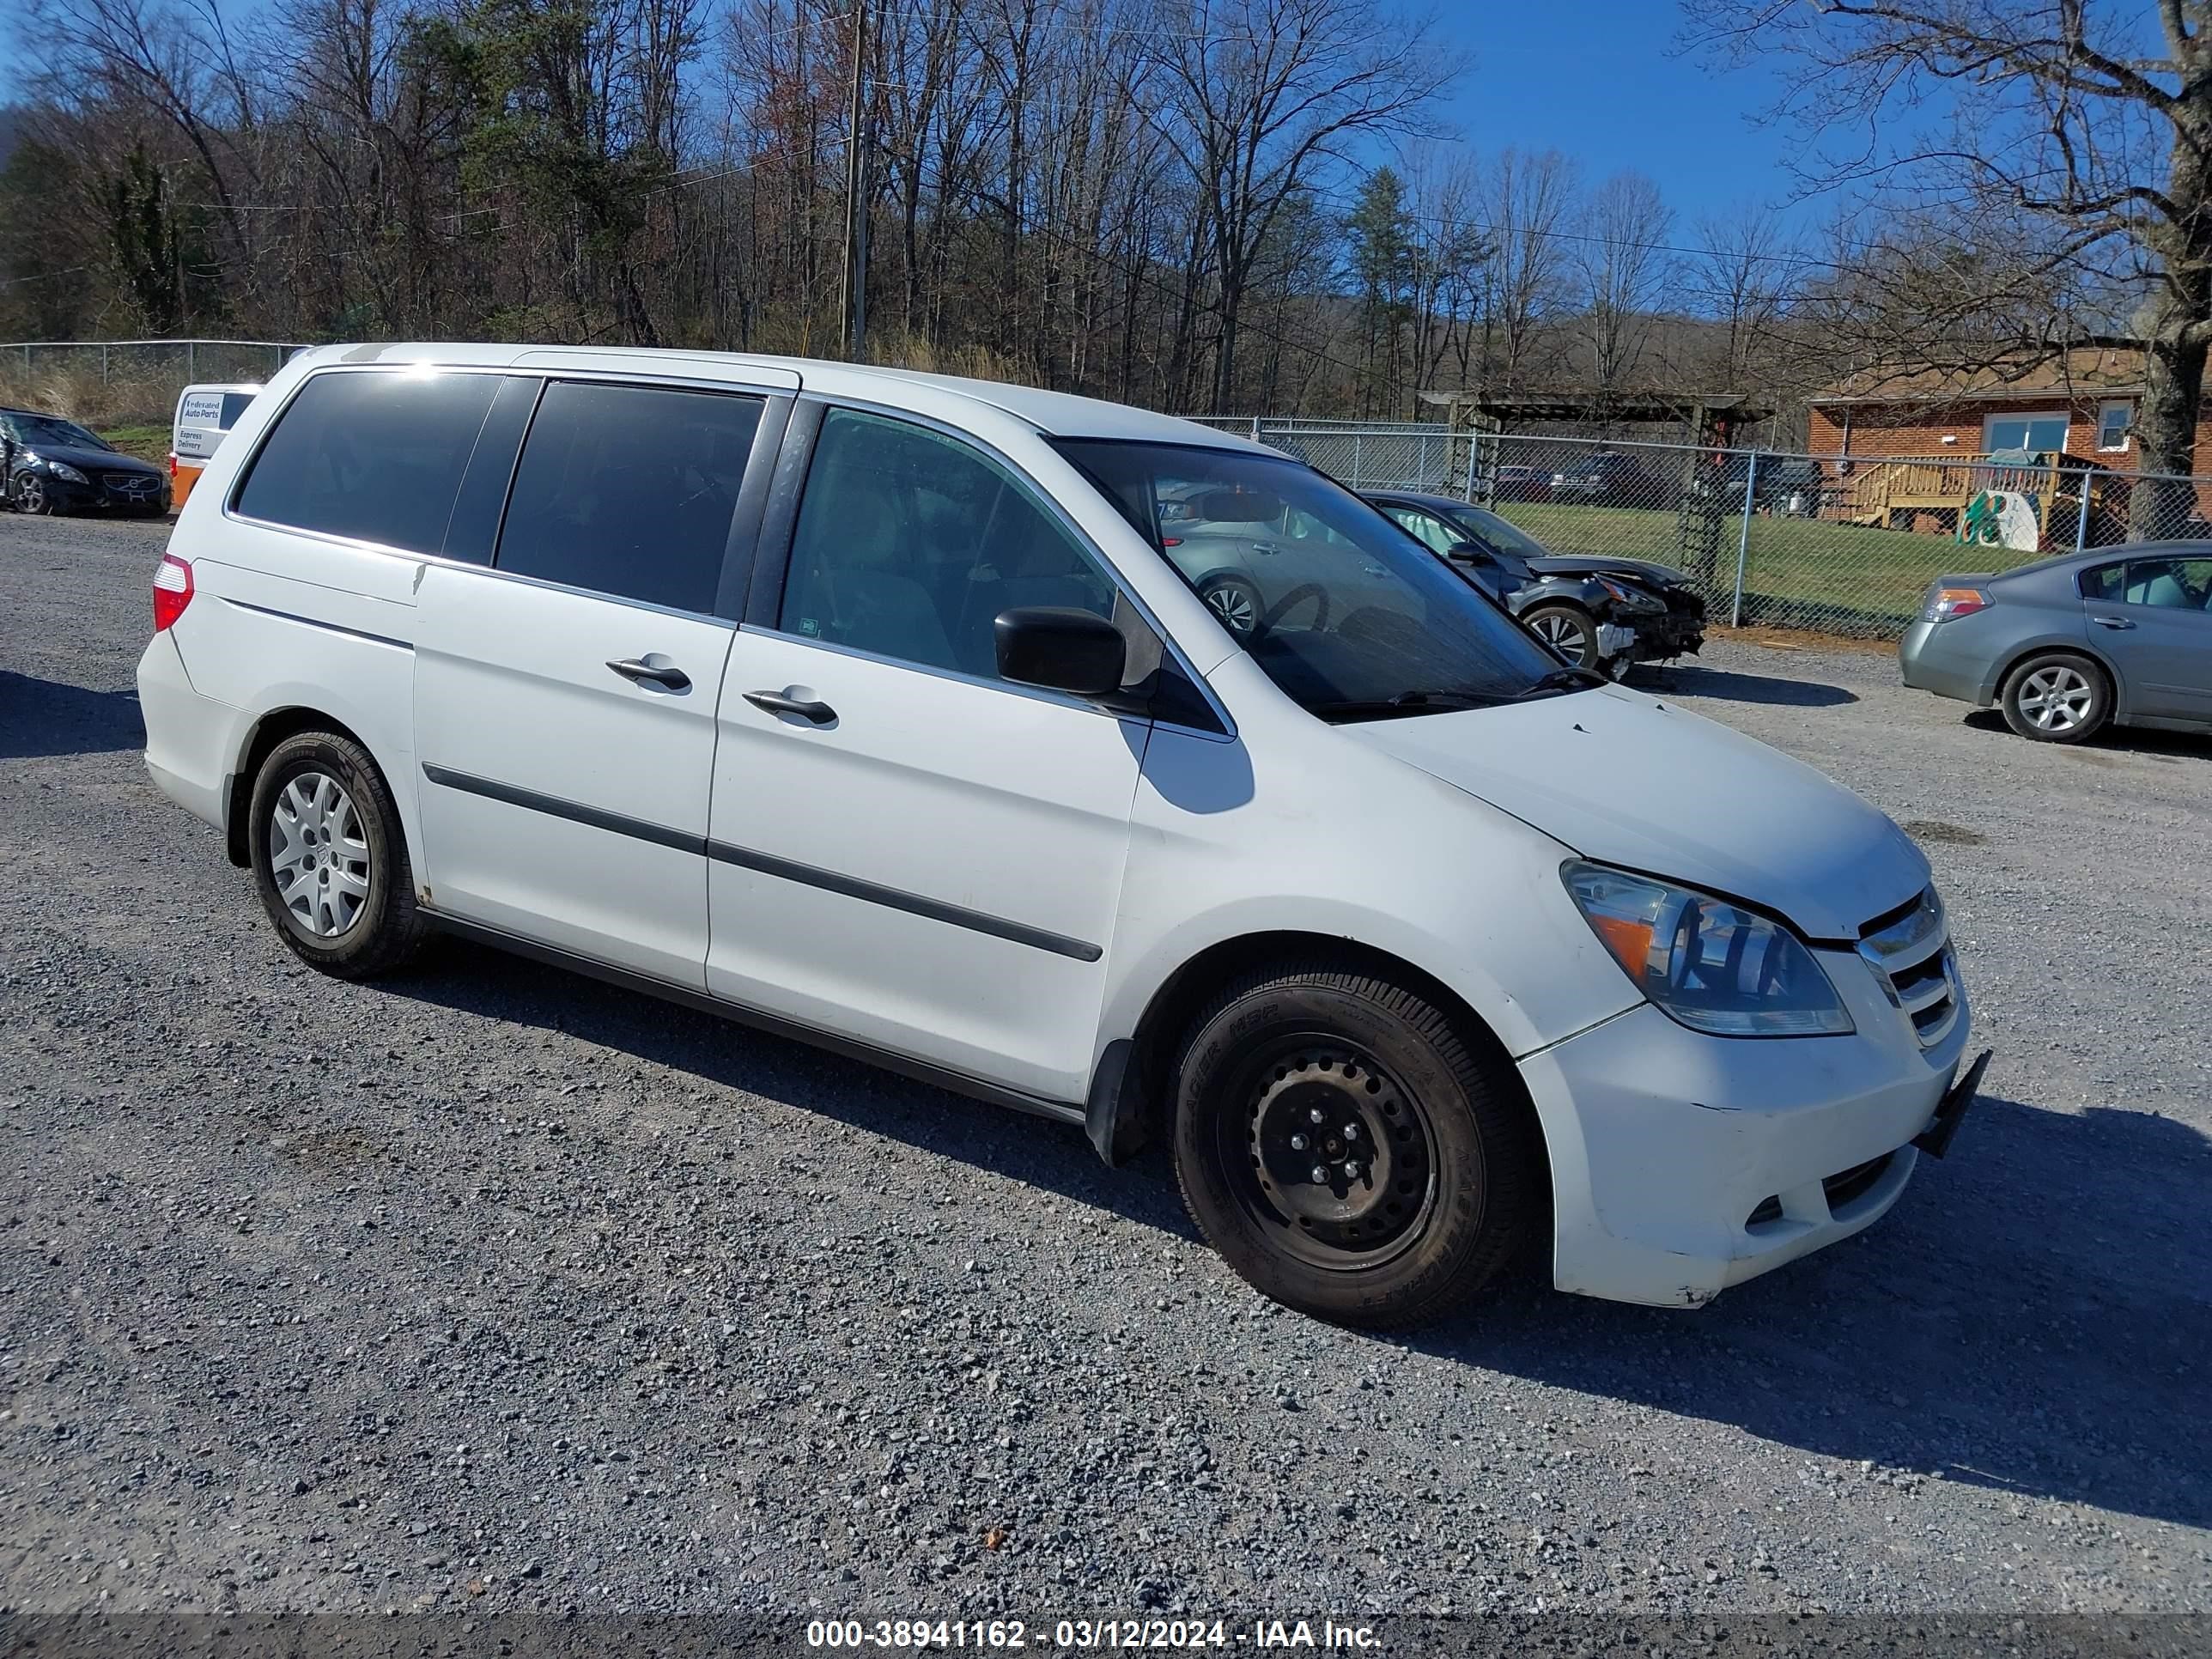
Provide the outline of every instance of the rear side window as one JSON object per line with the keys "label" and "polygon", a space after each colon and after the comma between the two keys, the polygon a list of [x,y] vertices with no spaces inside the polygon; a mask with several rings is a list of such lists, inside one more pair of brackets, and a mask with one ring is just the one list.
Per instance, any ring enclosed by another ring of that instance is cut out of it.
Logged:
{"label": "rear side window", "polygon": [[410,371],[330,373],[312,377],[283,412],[252,465],[236,501],[240,514],[270,523],[357,539],[410,552],[438,554],[482,422],[502,379],[498,374]]}
{"label": "rear side window", "polygon": [[547,386],[525,441],[499,542],[496,565],[499,569],[684,611],[712,614],[736,503],[763,406],[759,398],[606,383],[557,381]]}
{"label": "rear side window", "polygon": [[218,428],[225,433],[230,430],[253,400],[256,394],[249,392],[229,392],[222,395]]}

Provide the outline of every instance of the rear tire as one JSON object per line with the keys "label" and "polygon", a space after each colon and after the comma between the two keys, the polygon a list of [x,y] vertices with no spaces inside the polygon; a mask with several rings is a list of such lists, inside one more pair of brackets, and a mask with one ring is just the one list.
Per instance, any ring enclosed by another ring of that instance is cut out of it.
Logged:
{"label": "rear tire", "polygon": [[1228,575],[1211,579],[1200,588],[1200,596],[1231,635],[1241,640],[1249,639],[1260,627],[1266,606],[1257,586],[1242,577]]}
{"label": "rear tire", "polygon": [[1239,1275],[1276,1302],[1326,1321],[1372,1329],[1420,1324],[1464,1305],[1531,1237],[1544,1212],[1544,1172],[1536,1129],[1502,1061],[1469,1045],[1449,1017],[1418,993],[1347,967],[1321,961],[1271,965],[1231,983],[1193,1023],[1177,1067],[1173,1146],[1179,1183],[1194,1223]]}
{"label": "rear tire", "polygon": [[1593,618],[1578,606],[1566,604],[1550,604],[1534,606],[1520,617],[1548,646],[1565,657],[1571,665],[1598,670],[1601,666],[1597,626]]}
{"label": "rear tire", "polygon": [[2096,734],[2110,720],[2113,698],[2112,685],[2100,665],[2080,653],[2056,651],[2038,653],[2018,665],[2008,676],[1999,700],[2004,717],[2013,732],[2033,741],[2067,744],[2080,743]]}
{"label": "rear tire", "polygon": [[310,731],[284,739],[267,757],[254,783],[248,825],[250,861],[264,908],[289,947],[307,963],[336,978],[363,978],[394,969],[416,954],[428,930],[416,904],[410,862],[392,793],[375,763],[358,744],[332,732]]}

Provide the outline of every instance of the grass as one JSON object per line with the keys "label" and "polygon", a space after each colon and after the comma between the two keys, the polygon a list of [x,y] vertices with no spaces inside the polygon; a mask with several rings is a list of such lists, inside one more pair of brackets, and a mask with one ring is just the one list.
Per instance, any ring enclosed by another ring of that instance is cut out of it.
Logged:
{"label": "grass", "polygon": [[157,464],[166,462],[172,434],[168,428],[148,424],[125,424],[95,428],[96,434],[124,453]]}
{"label": "grass", "polygon": [[[2006,568],[2039,556],[2004,549],[1963,546],[1945,537],[1754,514],[1745,547],[1746,618],[1781,625],[1894,635],[1917,613],[1929,582],[1946,573]],[[1502,503],[1496,510],[1555,552],[1604,554],[1669,563],[1700,576],[1693,550],[1684,546],[1674,512],[1546,503]],[[1724,608],[1733,590],[1741,520],[1732,516],[1723,522],[1717,560],[1705,585]]]}

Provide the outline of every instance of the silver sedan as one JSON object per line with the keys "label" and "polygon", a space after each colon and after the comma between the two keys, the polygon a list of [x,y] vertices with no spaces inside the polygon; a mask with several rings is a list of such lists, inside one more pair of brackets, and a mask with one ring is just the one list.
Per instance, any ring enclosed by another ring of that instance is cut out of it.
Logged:
{"label": "silver sedan", "polygon": [[2144,543],[2049,559],[2002,574],[1939,577],[1899,647],[1904,684],[1983,707],[1997,704],[2013,731],[2036,741],[2080,743],[2109,723],[2212,732],[2212,542]]}

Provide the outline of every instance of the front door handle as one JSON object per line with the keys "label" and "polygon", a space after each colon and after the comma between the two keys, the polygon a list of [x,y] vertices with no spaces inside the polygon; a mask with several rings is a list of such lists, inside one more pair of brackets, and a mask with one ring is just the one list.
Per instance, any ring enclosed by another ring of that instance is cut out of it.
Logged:
{"label": "front door handle", "polygon": [[836,711],[830,705],[818,700],[794,698],[775,691],[757,690],[743,694],[745,701],[763,710],[773,714],[795,715],[817,726],[833,723],[836,718]]}
{"label": "front door handle", "polygon": [[679,691],[688,689],[691,684],[690,677],[679,669],[665,662],[657,664],[645,659],[610,659],[605,665],[615,672],[637,683],[651,682],[670,691]]}
{"label": "front door handle", "polygon": [[2109,629],[2118,630],[2132,629],[2138,625],[2131,620],[2116,617],[2096,616],[2090,618],[2099,625]]}

